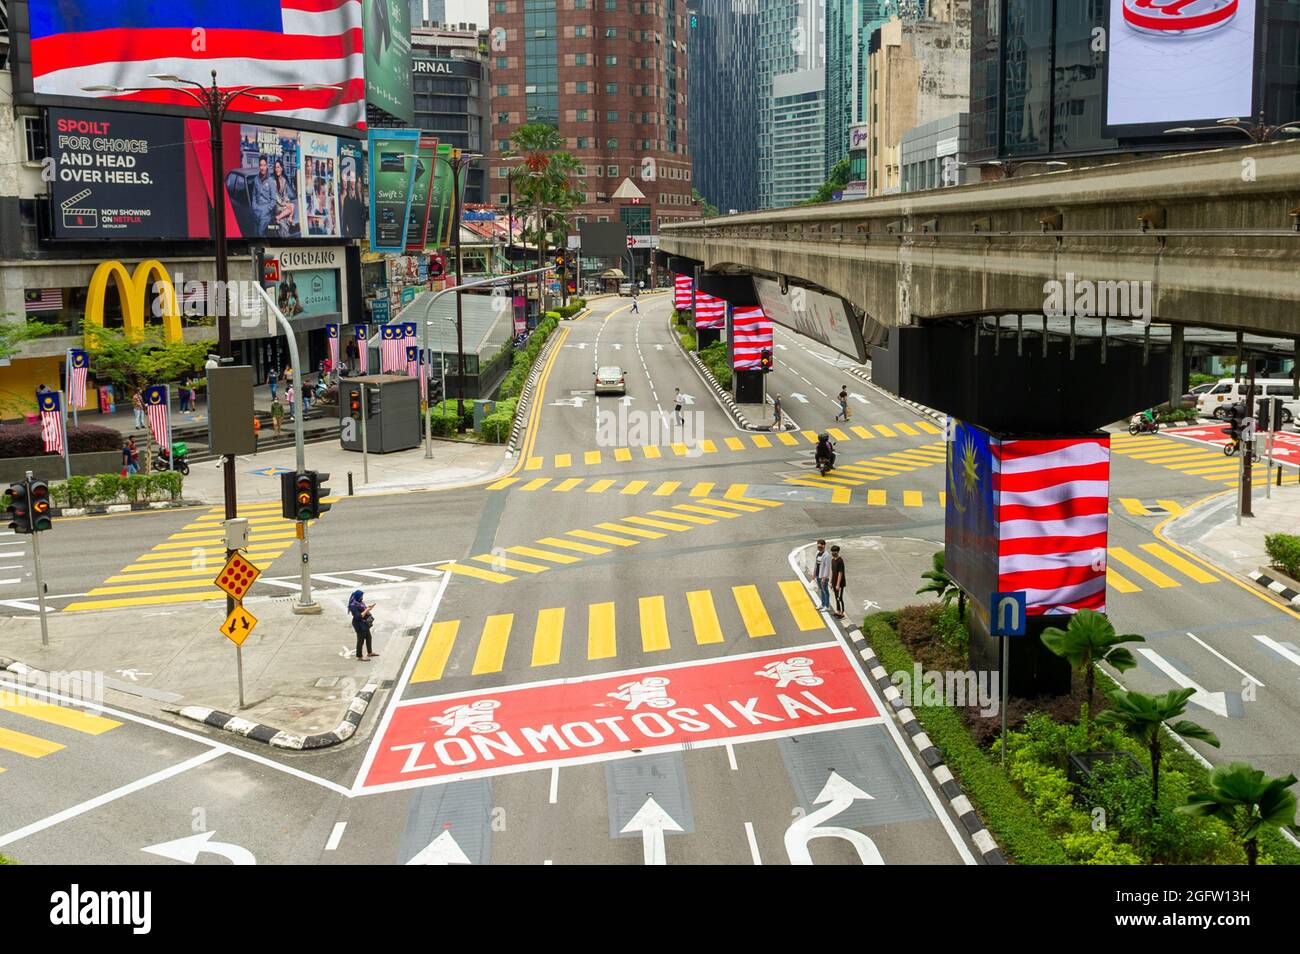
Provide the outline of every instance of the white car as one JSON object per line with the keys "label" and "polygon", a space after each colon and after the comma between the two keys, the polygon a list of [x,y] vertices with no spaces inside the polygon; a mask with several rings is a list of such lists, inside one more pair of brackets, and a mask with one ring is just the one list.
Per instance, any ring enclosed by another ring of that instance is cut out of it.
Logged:
{"label": "white car", "polygon": [[1291,425],[1300,419],[1300,400],[1283,401],[1282,422],[1283,426]]}
{"label": "white car", "polygon": [[594,391],[596,395],[605,394],[626,394],[624,370],[618,367],[609,366],[598,368],[595,373]]}

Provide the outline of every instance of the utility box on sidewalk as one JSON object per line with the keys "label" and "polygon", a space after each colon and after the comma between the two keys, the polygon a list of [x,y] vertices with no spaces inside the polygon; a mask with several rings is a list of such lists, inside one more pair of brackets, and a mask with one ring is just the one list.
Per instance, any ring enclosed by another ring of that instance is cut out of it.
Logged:
{"label": "utility box on sidewalk", "polygon": [[370,453],[387,453],[405,450],[419,446],[421,440],[419,391],[418,380],[407,376],[379,374],[342,379],[339,386],[340,444],[343,449],[358,452],[362,450],[361,436],[363,429],[359,420],[352,427],[353,395],[363,396],[360,407],[365,413],[366,450]]}
{"label": "utility box on sidewalk", "polygon": [[477,431],[481,430],[483,419],[494,412],[496,408],[496,401],[485,399],[475,399],[473,402],[473,419],[474,429]]}

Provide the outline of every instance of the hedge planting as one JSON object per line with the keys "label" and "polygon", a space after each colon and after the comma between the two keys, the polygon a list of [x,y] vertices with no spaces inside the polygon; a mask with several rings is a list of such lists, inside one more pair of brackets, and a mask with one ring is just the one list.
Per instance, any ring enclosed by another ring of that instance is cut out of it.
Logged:
{"label": "hedge planting", "polygon": [[181,498],[184,476],[171,470],[150,474],[136,474],[123,477],[117,474],[101,474],[93,476],[75,476],[66,481],[50,484],[51,497],[56,505],[69,507],[83,507],[92,503],[131,503],[161,500],[175,500]]}
{"label": "hedge planting", "polygon": [[557,326],[560,319],[554,312],[548,312],[529,338],[524,348],[515,353],[511,366],[499,390],[499,397],[503,399],[519,396],[540,350]]}
{"label": "hedge planting", "polygon": [[726,342],[719,341],[700,351],[699,356],[701,360],[717,382],[725,390],[730,390],[732,382],[732,370],[728,358]]}
{"label": "hedge planting", "polygon": [[[20,423],[0,425],[0,457],[5,459],[40,456],[45,453],[39,424]],[[124,442],[124,435],[115,429],[100,425],[85,424],[68,427],[68,441],[70,454],[120,450]]]}
{"label": "hedge planting", "polygon": [[1300,579],[1300,536],[1282,533],[1266,534],[1264,542],[1266,551],[1273,565],[1289,576],[1294,579]]}

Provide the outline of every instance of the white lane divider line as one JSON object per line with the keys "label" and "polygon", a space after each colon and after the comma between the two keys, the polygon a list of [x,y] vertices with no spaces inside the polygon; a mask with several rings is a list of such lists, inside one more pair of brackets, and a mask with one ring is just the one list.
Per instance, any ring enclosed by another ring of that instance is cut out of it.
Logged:
{"label": "white lane divider line", "polygon": [[753,864],[762,866],[762,862],[757,843],[754,829],[752,823],[747,821],[744,826]]}
{"label": "white lane divider line", "polygon": [[557,804],[558,797],[559,769],[558,765],[552,767],[548,800],[550,804]]}
{"label": "white lane divider line", "polygon": [[330,835],[324,848],[325,851],[332,851],[336,850],[340,842],[347,824],[347,822],[339,822],[334,825]]}
{"label": "white lane divider line", "polygon": [[1188,631],[1186,635],[1213,655],[1248,679],[1258,687],[1262,688],[1266,685],[1261,681],[1227,658],[1194,634]]}
{"label": "white lane divider line", "polygon": [[730,770],[734,771],[738,771],[734,748],[731,744],[727,744],[725,747]]}

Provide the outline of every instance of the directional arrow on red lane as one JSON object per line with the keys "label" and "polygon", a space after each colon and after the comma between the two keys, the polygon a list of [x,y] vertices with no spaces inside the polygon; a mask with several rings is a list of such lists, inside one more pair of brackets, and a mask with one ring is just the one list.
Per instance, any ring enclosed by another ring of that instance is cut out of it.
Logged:
{"label": "directional arrow on red lane", "polygon": [[682,832],[681,827],[650,795],[642,807],[622,829],[622,833],[641,832],[643,840],[644,862],[647,865],[666,865],[665,831]]}

